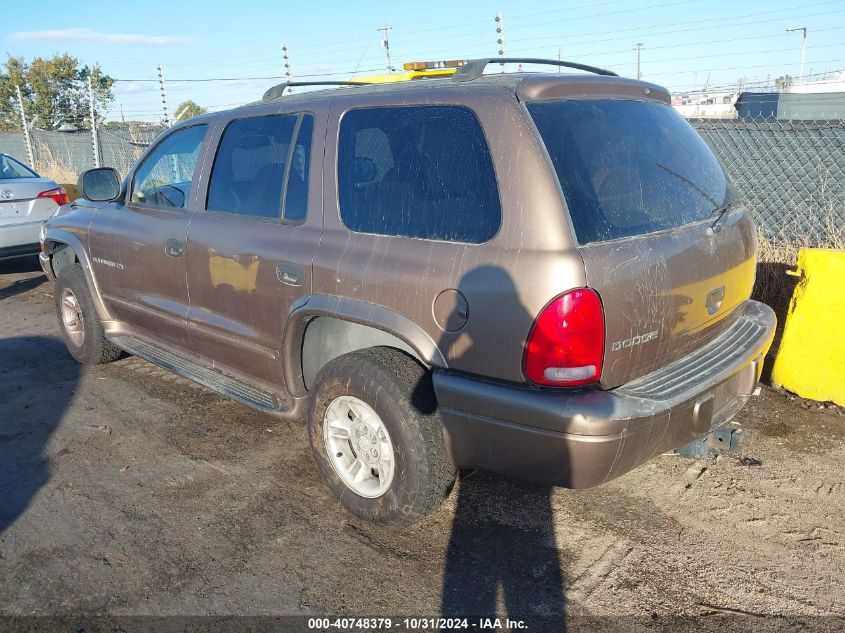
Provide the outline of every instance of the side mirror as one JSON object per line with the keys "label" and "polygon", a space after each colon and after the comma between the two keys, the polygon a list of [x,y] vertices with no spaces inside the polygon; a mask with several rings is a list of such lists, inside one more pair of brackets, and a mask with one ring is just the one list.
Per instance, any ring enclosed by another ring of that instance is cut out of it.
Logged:
{"label": "side mirror", "polygon": [[120,196],[121,183],[120,178],[116,170],[112,168],[95,168],[84,171],[80,176],[78,182],[78,189],[84,198],[91,201],[111,201],[116,199]]}

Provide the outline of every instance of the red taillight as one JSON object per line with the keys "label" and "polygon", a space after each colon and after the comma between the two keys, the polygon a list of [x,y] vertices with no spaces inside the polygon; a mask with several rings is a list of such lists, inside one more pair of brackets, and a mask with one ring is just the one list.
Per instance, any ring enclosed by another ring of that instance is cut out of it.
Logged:
{"label": "red taillight", "polygon": [[56,202],[58,206],[61,206],[69,203],[69,198],[67,192],[61,187],[58,187],[39,193],[37,197],[40,198],[51,198]]}
{"label": "red taillight", "polygon": [[546,386],[563,386],[567,387],[584,385],[598,381],[601,374],[604,346],[604,319],[601,301],[597,293],[590,289],[576,289],[560,295],[547,305],[536,319],[528,338],[523,361],[525,376],[534,384]]}

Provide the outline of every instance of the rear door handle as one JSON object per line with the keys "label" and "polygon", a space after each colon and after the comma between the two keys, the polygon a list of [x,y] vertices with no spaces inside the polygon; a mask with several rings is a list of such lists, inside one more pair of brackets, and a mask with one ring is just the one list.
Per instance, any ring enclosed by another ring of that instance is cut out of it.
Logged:
{"label": "rear door handle", "polygon": [[277,264],[276,269],[277,278],[284,284],[292,286],[302,286],[304,275],[303,269],[299,266],[289,262],[282,262]]}
{"label": "rear door handle", "polygon": [[165,243],[165,253],[169,256],[178,258],[183,256],[184,252],[184,244],[180,241],[176,239],[167,239]]}

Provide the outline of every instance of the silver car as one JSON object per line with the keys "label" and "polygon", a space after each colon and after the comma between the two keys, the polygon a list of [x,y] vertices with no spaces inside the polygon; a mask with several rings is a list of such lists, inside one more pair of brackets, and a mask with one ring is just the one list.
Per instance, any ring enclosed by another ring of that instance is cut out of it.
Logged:
{"label": "silver car", "polygon": [[53,215],[58,207],[69,202],[67,191],[52,180],[40,177],[36,172],[10,156],[0,153],[0,260],[37,254],[39,250],[39,236],[41,224]]}

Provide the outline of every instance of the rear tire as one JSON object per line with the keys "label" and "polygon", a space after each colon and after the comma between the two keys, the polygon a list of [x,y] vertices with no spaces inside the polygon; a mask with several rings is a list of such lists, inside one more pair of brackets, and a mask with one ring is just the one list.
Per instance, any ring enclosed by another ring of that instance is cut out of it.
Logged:
{"label": "rear tire", "polygon": [[364,520],[394,527],[408,526],[434,511],[448,495],[454,481],[455,469],[448,456],[429,372],[404,353],[389,348],[379,347],[349,353],[330,362],[318,373],[309,416],[309,437],[316,463],[326,483],[347,510]]}
{"label": "rear tire", "polygon": [[59,323],[63,338],[70,353],[80,364],[91,365],[107,363],[115,360],[121,356],[122,350],[106,339],[89,290],[88,284],[83,271],[78,264],[63,266],[57,277],[55,287],[55,302]]}

